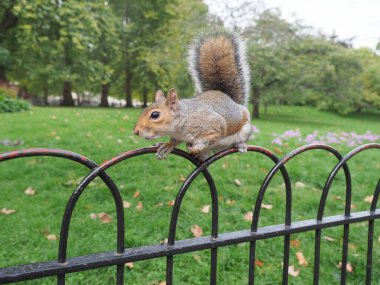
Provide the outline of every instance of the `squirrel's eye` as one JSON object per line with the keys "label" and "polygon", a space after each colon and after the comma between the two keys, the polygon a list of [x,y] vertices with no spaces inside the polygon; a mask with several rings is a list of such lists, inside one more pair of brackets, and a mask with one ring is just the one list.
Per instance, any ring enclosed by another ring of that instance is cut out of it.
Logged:
{"label": "squirrel's eye", "polygon": [[159,118],[160,114],[159,112],[155,111],[153,112],[152,112],[150,116],[152,119],[156,119]]}

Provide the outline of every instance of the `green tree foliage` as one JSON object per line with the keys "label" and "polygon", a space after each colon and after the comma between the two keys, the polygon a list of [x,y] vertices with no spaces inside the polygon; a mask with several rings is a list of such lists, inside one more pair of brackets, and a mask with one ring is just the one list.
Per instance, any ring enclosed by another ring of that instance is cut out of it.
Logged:
{"label": "green tree foliage", "polygon": [[[15,72],[15,78],[22,78],[21,82],[27,85],[36,93],[42,92],[46,94],[61,85],[63,92],[63,105],[74,105],[72,94],[72,86],[76,84],[86,88],[93,83],[98,82],[99,78],[106,81],[110,79],[105,76],[110,73],[110,59],[103,56],[102,49],[109,48],[110,54],[114,55],[114,49],[110,48],[110,37],[117,38],[116,29],[112,25],[112,20],[108,22],[108,18],[113,19],[108,7],[102,2],[75,2],[64,1],[60,2],[52,1],[32,1],[20,0],[19,4],[13,8],[19,19],[16,35],[18,47],[14,57],[17,68]],[[109,46],[104,47],[106,42]]]}
{"label": "green tree foliage", "polygon": [[14,37],[12,31],[18,24],[18,18],[13,11],[13,7],[14,8],[18,1],[14,0],[4,0],[0,2],[0,81],[7,81],[7,74],[11,69],[11,51],[15,46],[14,41]]}
{"label": "green tree foliage", "polygon": [[4,0],[0,2],[0,81],[14,81],[22,88],[35,95],[43,95],[46,103],[49,94],[63,95],[63,105],[75,105],[72,90],[79,94],[101,94],[101,106],[108,106],[108,96],[125,97],[127,106],[132,106],[132,98],[138,98],[146,105],[156,89],[166,90],[176,86],[181,97],[193,96],[193,84],[187,71],[187,48],[192,38],[201,30],[206,29],[211,25],[227,23],[230,28],[241,32],[247,40],[248,59],[251,65],[253,114],[255,118],[259,116],[259,104],[286,104],[311,105],[323,109],[343,113],[362,110],[367,107],[380,108],[379,54],[367,49],[354,49],[349,42],[313,33],[298,22],[285,21],[278,10],[261,10],[257,1],[244,2],[241,6],[231,5],[226,1],[222,1],[229,10],[225,19],[213,17],[207,14],[207,6],[200,0],[173,0],[142,1],[112,0],[108,1]]}
{"label": "green tree foliage", "polygon": [[260,101],[265,105],[272,104],[286,104],[309,105],[315,106],[321,109],[328,110],[344,114],[355,111],[359,111],[364,107],[369,106],[378,107],[378,81],[380,69],[378,62],[380,57],[367,49],[367,54],[351,47],[342,41],[334,42],[330,39],[322,35],[311,35],[306,28],[296,22],[290,23],[281,18],[281,14],[276,10],[267,10],[259,14],[252,27],[247,28],[244,32],[248,42],[248,54],[252,76],[252,90],[253,116],[258,118]]}
{"label": "green tree foliage", "polygon": [[303,105],[306,104],[315,106],[321,109],[335,111],[343,114],[360,109],[363,101],[362,93],[362,86],[360,76],[362,69],[359,59],[355,55],[355,50],[346,48],[340,45],[333,44],[322,37],[319,38],[307,36],[299,39],[292,44],[289,51],[294,56],[292,66],[296,66],[293,70],[292,77],[290,81],[290,88],[291,94],[289,102]]}
{"label": "green tree foliage", "polygon": [[290,74],[288,69],[287,62],[290,55],[287,51],[289,45],[296,37],[297,27],[292,25],[281,18],[279,11],[266,10],[259,15],[255,23],[255,26],[247,28],[245,34],[248,39],[248,57],[250,64],[252,76],[252,87],[253,117],[259,118],[259,105],[263,94],[264,96],[264,101],[269,102],[269,98],[278,98],[279,93],[278,89],[284,87],[289,80]]}
{"label": "green tree foliage", "polygon": [[380,56],[375,53],[371,50],[363,48],[356,51],[357,55],[360,59],[363,70],[361,77],[364,89],[363,98],[366,103],[380,109]]}
{"label": "green tree foliage", "polygon": [[[187,45],[194,33],[201,25],[205,26],[207,9],[204,3],[200,0],[190,1],[179,0],[173,1],[162,0],[158,1],[111,1],[110,4],[119,16],[124,26],[124,30],[122,35],[124,63],[126,106],[131,108],[132,104],[132,89],[142,92],[144,96],[143,100],[146,104],[148,90],[161,88],[165,89],[172,84],[173,85],[177,82],[188,82],[187,77],[184,81],[184,75],[186,71],[184,56],[186,52]],[[188,87],[188,83],[184,86]]]}

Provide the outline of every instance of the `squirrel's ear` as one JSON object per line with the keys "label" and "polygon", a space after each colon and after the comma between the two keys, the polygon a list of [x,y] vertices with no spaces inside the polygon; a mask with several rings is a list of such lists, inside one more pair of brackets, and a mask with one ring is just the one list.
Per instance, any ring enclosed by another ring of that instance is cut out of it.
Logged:
{"label": "squirrel's ear", "polygon": [[155,102],[157,102],[165,99],[165,96],[162,90],[158,90],[155,95]]}
{"label": "squirrel's ear", "polygon": [[171,110],[175,111],[178,109],[179,105],[179,101],[178,96],[175,89],[173,88],[172,87],[169,91],[169,92],[166,99],[166,103]]}

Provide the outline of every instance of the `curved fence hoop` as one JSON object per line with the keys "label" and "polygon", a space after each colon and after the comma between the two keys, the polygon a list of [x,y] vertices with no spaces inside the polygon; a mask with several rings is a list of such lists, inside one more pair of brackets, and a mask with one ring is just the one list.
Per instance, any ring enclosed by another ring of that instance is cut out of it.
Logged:
{"label": "curved fence hoop", "polygon": [[[358,147],[351,151],[343,157],[341,159],[331,172],[325,183],[320,201],[317,219],[318,221],[322,220],[325,206],[330,187],[338,172],[342,168],[348,168],[347,161],[349,160],[358,154],[364,151],[371,149],[380,149],[380,144],[374,143],[366,144]],[[350,187],[349,198],[346,191],[346,197],[345,214],[347,217],[350,213],[351,199],[351,180],[350,183]],[[376,203],[370,207],[372,208],[376,206]],[[346,177],[346,184],[347,182],[347,175]]]}
{"label": "curved fence hoop", "polygon": [[[285,156],[271,169],[264,181],[261,187],[257,197],[255,206],[253,214],[253,219],[251,229],[252,232],[256,232],[258,225],[261,206],[264,196],[269,185],[272,179],[279,169],[285,165],[289,161],[302,153],[313,150],[324,150],[329,152],[333,154],[340,160],[342,157],[340,153],[334,148],[330,146],[322,144],[312,144],[310,145],[303,146],[296,149]],[[350,177],[349,171],[347,168],[346,176]],[[351,187],[350,183],[348,187]],[[291,224],[289,222],[288,226]]]}
{"label": "curved fence hoop", "polygon": [[[57,157],[67,159],[79,163],[85,166],[91,170],[95,169],[98,165],[86,157],[76,153],[69,151],[57,149],[31,148],[33,149],[27,149],[0,154],[0,162],[18,158],[41,156]],[[117,252],[120,253],[124,251],[124,218],[121,195],[115,184],[105,172],[101,171],[99,175],[110,191],[113,196],[116,208],[117,216]],[[58,254],[58,262],[64,263],[66,260],[67,236],[61,235],[60,234]],[[117,280],[120,285],[122,281],[124,272],[120,269],[124,269],[119,266],[117,270]],[[64,275],[58,275],[58,284],[65,284],[65,280]],[[67,217],[65,212],[61,226],[61,231]],[[75,192],[74,190],[68,202],[69,204]],[[63,249],[62,245],[66,246]]]}
{"label": "curved fence hoop", "polygon": [[[71,218],[73,211],[75,207],[76,203],[83,192],[89,184],[93,180],[107,169],[127,159],[141,155],[152,153],[155,153],[159,147],[150,147],[148,148],[143,148],[132,151],[125,152],[115,157],[108,161],[106,161],[97,167],[81,181],[77,188],[73,193],[68,202],[66,207],[61,229],[61,238],[62,242],[59,246],[60,250],[60,258],[61,262],[65,262],[66,258],[67,246],[68,235]],[[171,153],[185,158],[194,164],[197,165],[198,162],[186,152],[179,150],[175,150]],[[217,199],[216,189],[211,176],[207,170],[205,176],[210,188],[214,191],[213,200],[214,202],[218,200]],[[217,203],[213,208],[213,214],[215,211],[216,218],[217,220]],[[122,200],[120,195],[121,209],[123,214]],[[217,232],[217,229],[214,230]],[[123,245],[124,248],[124,242]]]}
{"label": "curved fence hoop", "polygon": [[[345,214],[346,218],[350,216],[351,208],[351,178],[349,174],[349,169],[347,163],[347,161],[359,153],[365,150],[373,148],[380,148],[380,144],[367,144],[358,147],[351,151],[343,157],[340,160],[331,172],[325,183],[320,200],[318,212],[317,217],[317,221],[322,221],[326,202],[330,187],[337,174],[339,170],[343,167],[345,173],[346,183],[346,191]],[[346,284],[346,278],[348,253],[349,223],[344,226],[343,236],[342,261],[341,280],[341,284]],[[320,256],[321,234],[321,229],[316,229],[315,242],[314,269],[313,284],[319,284],[319,266]],[[371,254],[367,254],[367,264],[371,264]],[[370,274],[367,267],[367,279]]]}
{"label": "curved fence hoop", "polygon": [[[188,189],[192,183],[199,174],[201,172],[209,166],[224,157],[232,154],[238,152],[235,148],[231,148],[226,150],[225,150],[218,153],[209,158],[196,168],[192,172],[185,180],[177,194],[173,208],[172,213],[169,230],[168,245],[173,245],[175,240],[175,236],[177,225],[179,213],[182,201]],[[248,152],[255,152],[263,154],[269,158],[276,163],[278,159],[276,155],[270,151],[262,147],[256,146],[248,146]],[[287,186],[287,197],[291,197],[290,180],[288,174],[284,168],[284,181]],[[288,214],[290,216],[290,210]]]}
{"label": "curved fence hoop", "polygon": [[20,158],[39,156],[55,157],[68,159],[79,163],[91,169],[98,165],[86,157],[76,153],[70,151],[58,149],[42,148],[28,148],[30,149],[25,149],[3,153],[0,154],[0,163],[4,161]]}
{"label": "curved fence hoop", "polygon": [[[181,204],[184,197],[188,189],[197,176],[209,166],[223,157],[224,157],[237,152],[235,148],[230,148],[214,155],[197,167],[186,179],[177,194],[172,212],[169,230],[168,246],[174,246],[176,230]],[[275,164],[279,161],[278,157],[270,151],[264,148],[256,146],[248,146],[248,151],[263,154],[271,159]],[[286,187],[286,201],[287,205],[291,205],[291,185],[289,176],[285,168],[281,166],[281,169]],[[166,281],[168,285],[171,285],[173,281],[173,256],[167,256],[166,277]],[[211,273],[210,284],[216,284],[216,249],[212,249],[211,264]],[[255,255],[254,250],[255,246],[251,242],[249,264],[249,279],[253,279],[254,263],[254,257]],[[285,218],[286,222],[291,220],[291,206],[286,208]],[[290,240],[287,235],[285,238],[285,245],[286,251],[289,251],[289,244]],[[285,265],[289,263],[289,255],[285,253],[284,262]],[[214,241],[216,237],[212,235],[211,237]],[[287,271],[283,274],[287,275]]]}

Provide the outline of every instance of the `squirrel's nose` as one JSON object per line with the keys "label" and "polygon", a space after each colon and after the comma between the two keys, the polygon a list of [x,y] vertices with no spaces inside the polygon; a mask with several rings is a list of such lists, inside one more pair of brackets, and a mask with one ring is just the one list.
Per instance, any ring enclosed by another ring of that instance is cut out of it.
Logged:
{"label": "squirrel's nose", "polygon": [[135,129],[133,130],[134,134],[139,135],[139,130],[137,128],[133,128]]}

